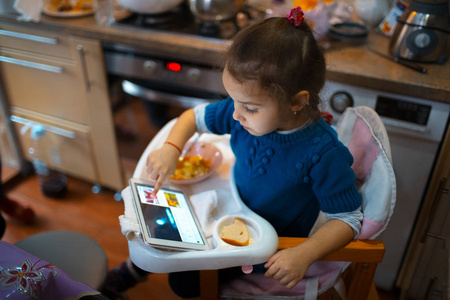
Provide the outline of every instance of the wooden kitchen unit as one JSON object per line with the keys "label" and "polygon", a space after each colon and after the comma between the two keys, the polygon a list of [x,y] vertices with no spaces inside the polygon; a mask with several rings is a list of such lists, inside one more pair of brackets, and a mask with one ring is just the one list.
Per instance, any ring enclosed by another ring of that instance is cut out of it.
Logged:
{"label": "wooden kitchen unit", "polygon": [[[12,123],[24,157],[31,160],[28,150],[32,145],[30,130],[25,128],[37,123],[44,125],[47,130],[45,136],[47,148],[43,152],[48,153],[55,147],[59,149],[62,164],[55,164],[49,157],[45,159],[49,166],[65,173],[118,191],[124,188],[125,183],[120,166],[114,132],[106,79],[104,69],[102,48],[99,40],[78,37],[58,32],[13,26],[2,26],[0,42],[0,69],[4,91],[7,98],[9,110],[1,114]],[[2,120],[2,127],[6,126],[6,120]]]}

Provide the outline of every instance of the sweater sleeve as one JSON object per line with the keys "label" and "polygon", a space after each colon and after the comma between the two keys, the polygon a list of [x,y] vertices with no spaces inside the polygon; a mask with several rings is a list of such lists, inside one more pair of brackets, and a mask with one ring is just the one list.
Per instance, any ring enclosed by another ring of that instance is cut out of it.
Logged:
{"label": "sweater sleeve", "polygon": [[234,102],[230,97],[217,103],[211,104],[208,105],[205,110],[205,123],[209,131],[215,134],[225,134],[230,133],[236,122],[233,118],[234,108]]}
{"label": "sweater sleeve", "polygon": [[354,211],[361,206],[361,199],[355,184],[355,175],[351,167],[353,162],[353,158],[346,146],[339,142],[326,152],[322,154],[313,156],[314,164],[311,169],[310,173],[313,190],[320,204],[320,209],[326,213],[334,214]]}

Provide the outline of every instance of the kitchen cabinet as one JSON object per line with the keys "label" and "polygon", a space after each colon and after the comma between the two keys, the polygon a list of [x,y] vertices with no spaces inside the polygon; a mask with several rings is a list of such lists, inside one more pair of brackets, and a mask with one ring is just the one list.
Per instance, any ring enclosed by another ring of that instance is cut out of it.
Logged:
{"label": "kitchen cabinet", "polygon": [[[27,127],[35,123],[43,124],[47,131],[47,148],[58,147],[61,155],[61,165],[55,165],[50,158],[46,160],[49,165],[62,171],[67,174],[116,190],[122,190],[126,185],[121,169],[115,137],[101,45],[98,40],[63,34],[53,31],[33,29],[30,25],[26,27],[5,25],[0,25],[0,69],[3,88],[9,111],[3,113],[2,116],[11,116],[22,153],[29,160],[28,150],[32,142]],[[1,123],[5,126],[4,117]]]}
{"label": "kitchen cabinet", "polygon": [[[398,284],[401,289],[401,300],[415,299],[434,300],[443,300],[450,299],[450,278],[449,274],[450,262],[450,196],[449,192],[450,184],[450,151],[443,151],[437,162],[434,174],[421,211],[411,243],[408,253],[405,259],[404,267],[399,277]],[[450,142],[450,134],[448,131],[444,144],[444,149],[448,149]]]}
{"label": "kitchen cabinet", "polygon": [[17,138],[15,134],[10,125],[9,116],[9,107],[6,100],[6,96],[3,92],[2,83],[0,79],[0,153],[2,161],[2,166],[4,165],[13,169],[20,170],[24,173],[28,172],[29,167],[27,166],[23,157],[20,153],[18,146]]}

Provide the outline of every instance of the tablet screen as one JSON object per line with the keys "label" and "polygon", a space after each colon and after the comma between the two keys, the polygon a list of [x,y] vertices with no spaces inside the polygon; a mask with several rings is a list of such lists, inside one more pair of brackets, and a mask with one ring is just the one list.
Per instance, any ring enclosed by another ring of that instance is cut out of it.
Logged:
{"label": "tablet screen", "polygon": [[191,213],[185,194],[183,192],[164,188],[160,189],[156,195],[154,192],[153,186],[141,183],[135,183],[135,191],[138,197],[143,219],[141,222],[148,234],[150,238],[201,245],[205,245],[205,242],[192,214]]}

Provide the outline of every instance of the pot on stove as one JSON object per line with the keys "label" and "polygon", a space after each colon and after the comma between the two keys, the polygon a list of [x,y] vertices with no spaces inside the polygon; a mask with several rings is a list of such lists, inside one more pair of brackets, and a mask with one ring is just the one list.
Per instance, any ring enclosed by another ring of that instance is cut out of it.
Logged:
{"label": "pot on stove", "polygon": [[122,6],[134,12],[142,14],[159,14],[167,12],[173,9],[183,2],[185,0],[117,0]]}
{"label": "pot on stove", "polygon": [[235,18],[237,13],[243,4],[243,0],[189,0],[190,9],[196,20],[196,22],[204,24],[215,24]]}

